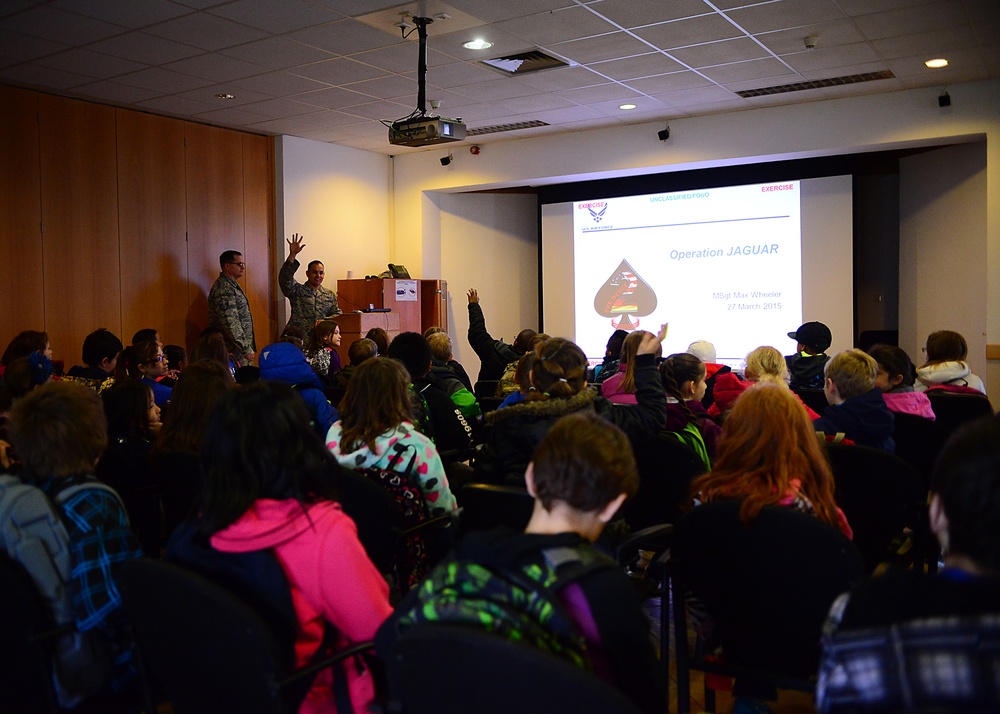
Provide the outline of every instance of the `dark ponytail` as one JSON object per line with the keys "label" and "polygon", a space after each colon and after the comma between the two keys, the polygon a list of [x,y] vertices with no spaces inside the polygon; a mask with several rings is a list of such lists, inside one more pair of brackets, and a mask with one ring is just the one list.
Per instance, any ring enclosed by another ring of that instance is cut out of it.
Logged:
{"label": "dark ponytail", "polygon": [[663,387],[668,397],[675,398],[685,414],[688,422],[698,424],[698,418],[694,415],[686,404],[685,399],[681,392],[681,386],[688,381],[698,382],[705,373],[705,367],[701,360],[697,357],[688,353],[677,353],[669,356],[662,361],[659,368]]}

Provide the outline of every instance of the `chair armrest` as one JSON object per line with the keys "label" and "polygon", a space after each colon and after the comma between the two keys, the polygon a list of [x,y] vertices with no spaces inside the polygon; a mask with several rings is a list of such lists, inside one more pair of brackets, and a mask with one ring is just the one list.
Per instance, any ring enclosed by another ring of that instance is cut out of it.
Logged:
{"label": "chair armrest", "polygon": [[401,535],[405,536],[417,532],[426,528],[439,526],[446,527],[450,525],[454,522],[457,522],[462,509],[460,508],[448,513],[433,517],[423,521],[416,525],[401,531]]}
{"label": "chair armrest", "polygon": [[320,661],[295,671],[288,677],[278,683],[278,688],[283,688],[301,679],[315,674],[322,670],[330,667],[338,662],[366,651],[374,652],[374,641],[364,641],[337,651]]}

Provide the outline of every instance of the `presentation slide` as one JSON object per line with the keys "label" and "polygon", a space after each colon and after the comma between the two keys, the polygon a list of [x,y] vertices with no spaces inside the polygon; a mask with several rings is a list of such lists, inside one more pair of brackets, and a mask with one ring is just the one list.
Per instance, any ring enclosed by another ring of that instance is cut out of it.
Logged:
{"label": "presentation slide", "polygon": [[761,345],[773,345],[785,354],[794,353],[795,343],[786,336],[805,321],[818,320],[829,325],[834,335],[833,352],[851,346],[853,328],[852,192],[850,175],[551,204],[542,208],[543,323],[546,333],[572,336],[592,361],[602,359],[608,338],[615,329],[656,331],[663,322],[670,324],[663,354],[684,351],[693,340],[709,340],[715,345],[718,361],[739,369],[749,351]]}

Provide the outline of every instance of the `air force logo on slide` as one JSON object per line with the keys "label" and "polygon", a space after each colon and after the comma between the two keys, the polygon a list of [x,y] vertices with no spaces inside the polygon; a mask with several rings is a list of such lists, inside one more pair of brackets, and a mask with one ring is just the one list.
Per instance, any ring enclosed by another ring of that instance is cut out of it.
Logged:
{"label": "air force logo on slide", "polygon": [[600,223],[603,218],[606,211],[608,207],[608,204],[604,204],[604,205],[599,211],[595,211],[594,208],[587,207],[595,223]]}

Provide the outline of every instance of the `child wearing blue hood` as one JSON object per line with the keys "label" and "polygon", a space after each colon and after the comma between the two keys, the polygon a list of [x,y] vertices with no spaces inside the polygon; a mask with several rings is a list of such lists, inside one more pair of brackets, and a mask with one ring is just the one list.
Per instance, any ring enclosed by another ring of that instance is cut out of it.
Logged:
{"label": "child wearing blue hood", "polygon": [[322,389],[322,384],[301,350],[293,344],[286,342],[280,342],[264,347],[259,356],[260,380],[282,382],[292,387],[304,400],[310,415],[312,424],[319,434],[324,437],[330,428],[339,418],[338,412],[328,401]]}

